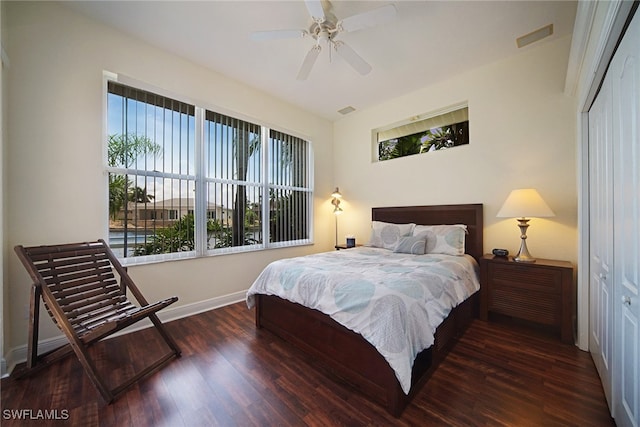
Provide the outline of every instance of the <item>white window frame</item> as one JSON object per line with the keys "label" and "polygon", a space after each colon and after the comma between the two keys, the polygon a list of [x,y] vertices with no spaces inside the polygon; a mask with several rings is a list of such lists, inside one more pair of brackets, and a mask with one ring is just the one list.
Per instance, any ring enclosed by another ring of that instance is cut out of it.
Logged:
{"label": "white window frame", "polygon": [[[313,228],[314,174],[313,145],[309,138],[295,133],[268,125],[258,120],[200,101],[194,101],[187,98],[150,85],[135,79],[105,71],[103,75],[103,159],[105,180],[103,188],[108,188],[106,178],[110,172],[143,176],[152,176],[164,178],[177,178],[193,181],[195,185],[195,205],[194,209],[195,225],[194,229],[195,250],[154,255],[120,257],[123,265],[134,265],[225,254],[247,252],[285,247],[308,245],[314,243]],[[153,93],[195,106],[195,175],[164,173],[126,168],[115,168],[107,165],[108,138],[108,126],[107,122],[108,112],[108,85],[110,81]],[[205,117],[207,110],[260,125],[261,129],[261,182],[255,182],[205,177],[205,166],[204,151],[205,139],[204,135]],[[238,185],[259,186],[263,194],[262,213],[262,243],[257,244],[213,249],[207,249],[206,225],[207,221],[207,200],[206,183],[222,183]],[[270,242],[269,201],[268,197],[270,189],[298,191],[307,193],[307,239],[279,242]],[[307,144],[306,169],[306,177],[307,187],[276,185],[269,183],[269,141],[270,129],[304,140]],[[108,219],[105,234],[109,237]]]}

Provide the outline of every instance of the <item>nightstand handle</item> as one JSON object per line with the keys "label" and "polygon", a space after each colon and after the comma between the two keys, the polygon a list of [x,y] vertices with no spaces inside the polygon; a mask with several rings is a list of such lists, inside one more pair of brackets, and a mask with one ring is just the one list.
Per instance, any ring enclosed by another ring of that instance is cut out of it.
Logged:
{"label": "nightstand handle", "polygon": [[624,296],[623,294],[622,299],[622,303],[625,305],[630,306],[631,304],[631,297],[629,296]]}
{"label": "nightstand handle", "polygon": [[600,272],[599,277],[602,280],[606,280],[607,276],[605,274],[601,273]]}

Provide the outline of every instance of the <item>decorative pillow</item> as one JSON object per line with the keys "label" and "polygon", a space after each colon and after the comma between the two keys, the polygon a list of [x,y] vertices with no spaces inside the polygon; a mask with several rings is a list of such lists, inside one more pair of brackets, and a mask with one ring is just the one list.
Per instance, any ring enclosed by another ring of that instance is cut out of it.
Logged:
{"label": "decorative pillow", "polygon": [[410,236],[402,237],[397,245],[394,250],[395,253],[403,253],[417,255],[421,255],[425,254],[427,240],[426,239],[426,235],[422,234],[417,236]]}
{"label": "decorative pillow", "polygon": [[463,255],[465,250],[465,235],[467,231],[467,225],[457,224],[455,225],[432,225],[428,226],[422,225],[415,225],[413,232],[414,236],[422,235],[426,233],[426,248],[425,253],[456,255]]}
{"label": "decorative pillow", "polygon": [[369,246],[394,250],[400,241],[402,237],[409,236],[410,237],[416,224],[397,224],[378,221],[372,221],[372,230],[370,239],[368,245]]}

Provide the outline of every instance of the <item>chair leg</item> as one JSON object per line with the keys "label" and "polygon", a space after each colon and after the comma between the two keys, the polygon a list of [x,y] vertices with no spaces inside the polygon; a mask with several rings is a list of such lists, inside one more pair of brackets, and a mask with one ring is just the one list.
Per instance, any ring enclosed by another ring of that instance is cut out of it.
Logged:
{"label": "chair leg", "polygon": [[40,287],[34,284],[31,288],[30,299],[30,314],[28,335],[27,364],[27,369],[29,370],[36,366],[38,355],[38,351],[39,319],[39,313],[41,294]]}
{"label": "chair leg", "polygon": [[111,403],[114,399],[114,395],[111,391],[98,375],[97,370],[87,353],[86,348],[82,343],[73,341],[70,344],[79,361],[92,382],[107,403]]}
{"label": "chair leg", "polygon": [[175,355],[179,357],[181,355],[181,351],[177,344],[171,336],[166,330],[165,326],[159,319],[155,313],[148,316],[164,340],[167,344],[172,350]]}

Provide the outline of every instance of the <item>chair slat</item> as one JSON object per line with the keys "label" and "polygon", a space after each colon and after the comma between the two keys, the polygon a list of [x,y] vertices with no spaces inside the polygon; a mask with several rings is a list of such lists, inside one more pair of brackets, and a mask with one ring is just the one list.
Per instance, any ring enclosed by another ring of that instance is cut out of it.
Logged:
{"label": "chair slat", "polygon": [[98,317],[100,312],[106,309],[110,309],[112,307],[116,307],[122,304],[126,301],[129,301],[123,295],[119,295],[118,297],[105,300],[90,305],[86,305],[82,307],[72,310],[64,312],[66,315],[72,322],[85,317],[89,318]]}
{"label": "chair slat", "polygon": [[104,254],[104,249],[103,245],[95,242],[77,244],[42,246],[25,248],[29,256],[33,263],[37,263],[42,260],[53,258],[59,258],[80,257],[88,255],[98,255],[100,256]]}
{"label": "chair slat", "polygon": [[82,292],[94,289],[104,288],[108,288],[112,286],[119,286],[119,285],[115,278],[111,277],[104,280],[96,280],[96,278],[87,278],[82,281],[67,283],[62,283],[57,286],[49,288],[56,298],[63,298],[70,294],[74,294],[78,292]]}
{"label": "chair slat", "polygon": [[41,260],[34,264],[40,272],[44,272],[48,269],[54,269],[66,273],[66,270],[72,271],[76,269],[82,269],[87,266],[111,264],[105,254],[96,253],[92,255],[85,255],[81,257],[65,257],[61,258],[52,256]]}
{"label": "chair slat", "polygon": [[40,275],[49,283],[53,283],[50,281],[61,280],[64,278],[68,278],[65,280],[72,280],[73,277],[80,277],[93,274],[94,275],[114,274],[108,261],[104,261],[96,264],[81,266],[76,266],[72,268],[48,268],[39,270]]}
{"label": "chair slat", "polygon": [[95,322],[90,325],[91,329],[89,336],[83,336],[83,339],[90,340],[92,335],[101,333],[100,329],[104,324],[111,323],[119,323],[122,327],[126,327],[126,325],[136,322],[140,318],[148,317],[150,313],[153,313],[177,301],[177,297],[173,297],[168,299],[162,300],[144,307],[136,307],[138,306],[131,307],[125,311],[117,312],[113,312],[111,317],[108,318],[109,322]]}
{"label": "chair slat", "polygon": [[102,325],[102,324],[114,322],[124,317],[129,316],[139,310],[140,308],[128,302],[123,302],[122,305],[105,307],[105,310],[101,311],[99,315],[88,316],[76,325],[78,329],[90,330]]}
{"label": "chair slat", "polygon": [[87,277],[95,277],[99,279],[102,278],[114,277],[113,271],[109,268],[101,267],[103,268],[96,268],[84,270],[79,270],[71,273],[63,274],[55,270],[46,272],[47,274],[41,274],[42,278],[44,279],[48,286],[55,286],[56,283],[70,282]]}
{"label": "chair slat", "polygon": [[67,313],[73,313],[84,308],[90,308],[96,306],[96,304],[101,303],[113,304],[113,301],[120,295],[122,299],[126,298],[120,294],[119,289],[116,289],[110,293],[106,293],[102,292],[90,297],[79,299],[75,298],[74,302],[67,299],[61,300],[60,303],[61,308]]}
{"label": "chair slat", "polygon": [[120,292],[120,287],[117,284],[109,286],[106,293],[103,288],[96,289],[92,289],[85,291],[79,291],[74,294],[65,295],[64,297],[60,298],[55,298],[61,302],[61,304],[68,305],[73,304],[78,301],[89,300],[100,295],[108,294],[110,297],[114,297],[113,292]]}

